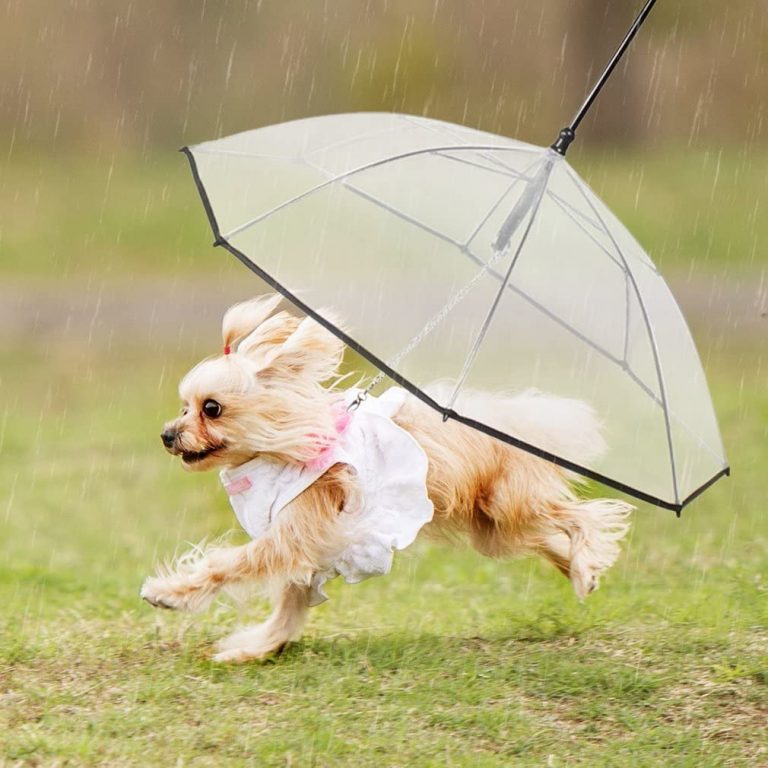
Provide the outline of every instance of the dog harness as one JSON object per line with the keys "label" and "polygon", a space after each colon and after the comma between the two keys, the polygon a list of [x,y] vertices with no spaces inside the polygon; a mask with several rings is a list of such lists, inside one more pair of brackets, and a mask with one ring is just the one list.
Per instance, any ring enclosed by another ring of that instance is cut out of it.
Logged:
{"label": "dog harness", "polygon": [[389,573],[394,551],[403,549],[412,543],[420,530],[433,517],[433,506],[428,497],[426,484],[428,460],[422,448],[411,435],[392,421],[408,395],[402,388],[392,387],[379,397],[367,396],[354,411],[345,407],[357,399],[360,390],[348,390],[337,424],[338,436],[323,447],[317,460],[305,465],[289,463],[260,456],[234,469],[221,471],[220,477],[240,525],[254,540],[264,536],[285,508],[335,464],[346,464],[357,477],[359,491],[341,513],[341,521],[350,542],[335,561],[312,576],[310,604],[314,605],[328,599],[323,588],[326,581],[340,575],[349,583],[357,583],[371,576]]}

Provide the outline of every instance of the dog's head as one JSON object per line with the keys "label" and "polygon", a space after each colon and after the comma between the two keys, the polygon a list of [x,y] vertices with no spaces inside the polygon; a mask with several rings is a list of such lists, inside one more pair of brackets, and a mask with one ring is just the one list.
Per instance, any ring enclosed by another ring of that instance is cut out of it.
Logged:
{"label": "dog's head", "polygon": [[235,305],[228,310],[223,319],[224,355],[203,360],[182,379],[179,389],[182,405],[181,416],[165,424],[161,437],[167,451],[181,457],[184,467],[191,470],[237,466],[265,452],[295,462],[311,461],[317,454],[318,446],[335,428],[333,404],[337,396],[321,385],[336,374],[343,354],[343,343],[311,318],[301,319],[277,309],[281,299],[275,294]]}

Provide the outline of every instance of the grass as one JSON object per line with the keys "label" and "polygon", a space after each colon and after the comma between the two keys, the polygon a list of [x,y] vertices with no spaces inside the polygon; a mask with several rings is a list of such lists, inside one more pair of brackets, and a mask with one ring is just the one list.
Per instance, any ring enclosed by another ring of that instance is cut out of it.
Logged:
{"label": "grass", "polygon": [[768,701],[768,576],[765,559],[768,531],[763,509],[768,397],[757,358],[740,352],[720,353],[709,366],[735,473],[688,510],[682,519],[647,506],[638,512],[627,550],[598,593],[579,606],[565,580],[537,560],[495,563],[470,553],[426,544],[398,558],[393,575],[354,586],[332,583],[330,601],[314,611],[305,638],[271,663],[221,668],[207,660],[214,641],[242,620],[257,620],[266,607],[257,602],[241,614],[222,602],[209,614],[194,618],[155,612],[139,601],[136,590],[156,559],[171,554],[181,543],[226,531],[234,521],[214,476],[187,475],[159,450],[158,424],[177,407],[170,381],[184,370],[189,357],[125,347],[119,363],[99,350],[6,349],[1,359],[3,401],[1,482],[4,531],[0,545],[0,746],[7,765],[364,765],[747,766],[768,762],[764,741]]}
{"label": "grass", "polygon": [[[337,766],[754,766],[768,764],[764,730],[768,717],[768,522],[764,512],[768,455],[768,393],[761,338],[717,335],[702,349],[734,474],[711,489],[676,521],[672,513],[641,506],[624,553],[598,592],[580,606],[563,578],[538,560],[496,563],[469,552],[427,543],[401,554],[391,575],[353,586],[330,584],[331,601],[313,611],[305,638],[270,663],[217,667],[208,660],[214,641],[240,623],[262,618],[267,605],[257,601],[240,610],[223,601],[199,618],[156,612],[138,600],[138,588],[157,560],[194,541],[229,530],[235,521],[215,477],[185,474],[159,447],[159,424],[176,410],[175,381],[201,353],[187,334],[142,345],[128,336],[101,338],[85,340],[72,333],[0,341],[0,766]],[[136,157],[135,162],[15,157],[0,166],[0,239],[3,279],[18,291],[57,276],[57,290],[78,297],[95,280],[137,288],[135,280],[194,275],[242,277],[242,268],[209,247],[210,235],[182,157]],[[668,269],[757,274],[753,244],[768,234],[761,211],[768,155],[690,153],[571,159]]]}

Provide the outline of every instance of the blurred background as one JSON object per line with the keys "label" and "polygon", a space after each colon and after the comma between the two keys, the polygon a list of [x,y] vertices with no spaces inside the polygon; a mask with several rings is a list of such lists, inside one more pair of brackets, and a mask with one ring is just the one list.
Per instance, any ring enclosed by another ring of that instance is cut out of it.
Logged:
{"label": "blurred background", "polygon": [[[135,591],[156,558],[170,554],[179,543],[230,528],[233,519],[214,477],[186,475],[160,450],[159,427],[177,411],[176,381],[200,356],[218,351],[220,314],[232,302],[260,292],[264,286],[229,255],[215,248],[181,146],[280,121],[325,113],[364,110],[401,111],[460,123],[548,145],[571,117],[642,3],[633,0],[0,0],[0,593],[7,610],[0,618],[13,649],[72,624],[74,616],[96,621],[131,611],[125,637],[147,621]],[[712,389],[735,476],[719,483],[676,522],[672,513],[642,507],[616,595],[639,600],[633,616],[655,611],[657,592],[638,596],[641,582],[660,590],[671,584],[728,585],[729,593],[701,592],[712,607],[766,589],[765,463],[768,459],[768,1],[660,0],[569,150],[569,161],[635,234],[665,274],[692,328]],[[765,636],[745,635],[745,647],[765,647]],[[554,575],[542,571],[541,590],[550,589]],[[467,559],[467,575],[480,573],[476,561]],[[712,614],[718,628],[737,621]],[[500,571],[486,571],[490,591]],[[694,611],[684,622],[707,621]]]}
{"label": "blurred background", "polygon": [[[628,27],[640,4],[629,0],[534,0],[463,2],[444,0],[301,2],[297,0],[242,0],[149,2],[4,0],[2,7],[3,48],[0,120],[10,145],[60,153],[76,147],[96,156],[131,149],[143,154],[280,121],[329,112],[368,110],[400,111],[465,123],[542,144],[553,138]],[[741,143],[756,145],[767,136],[768,18],[764,1],[734,0],[726,4],[670,0],[660,3],[580,136],[580,142],[640,143],[645,146]]]}
{"label": "blurred background", "polygon": [[[67,280],[66,293],[78,292],[67,326],[78,339],[87,325],[91,342],[166,320],[176,328],[186,298],[212,278],[235,281],[238,296],[244,275],[238,266],[209,248],[210,237],[179,147],[270,123],[324,113],[363,110],[402,111],[461,123],[548,145],[574,112],[639,7],[628,0],[485,0],[473,3],[444,0],[302,2],[295,0],[164,2],[93,0],[0,0],[0,32],[0,337],[10,344],[23,333],[63,333],[61,280]],[[746,301],[738,285],[707,280],[727,268],[734,280],[761,281],[768,159],[768,4],[763,0],[725,2],[661,1],[578,133],[568,158],[625,221],[663,269],[686,275],[683,291],[717,292],[722,308],[750,327],[755,323],[754,300]],[[181,281],[184,285],[171,302],[168,291]],[[142,311],[126,305],[126,290]],[[698,312],[703,321],[715,320],[709,310]],[[187,303],[200,309],[201,296]],[[172,286],[155,281],[161,274]]]}

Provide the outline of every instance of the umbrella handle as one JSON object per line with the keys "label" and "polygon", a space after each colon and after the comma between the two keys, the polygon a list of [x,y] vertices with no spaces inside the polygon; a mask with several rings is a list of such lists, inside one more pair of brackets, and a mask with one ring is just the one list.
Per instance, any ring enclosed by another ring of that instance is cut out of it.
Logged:
{"label": "umbrella handle", "polygon": [[576,130],[615,68],[653,7],[657,0],[647,0],[597,81],[569,125],[563,128],[555,142],[551,145],[552,149],[564,156],[575,137]]}

